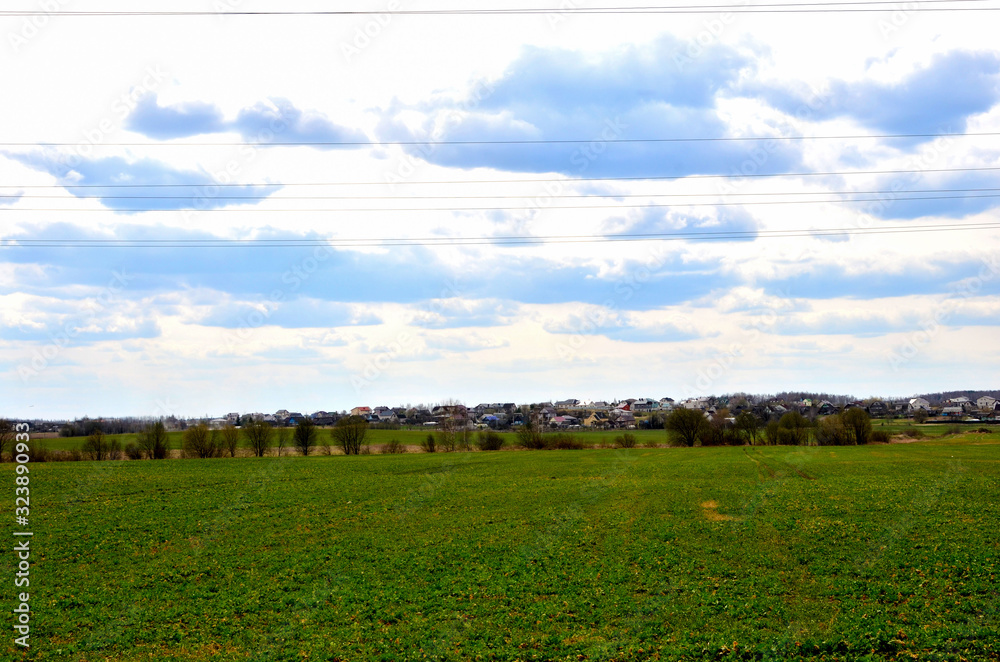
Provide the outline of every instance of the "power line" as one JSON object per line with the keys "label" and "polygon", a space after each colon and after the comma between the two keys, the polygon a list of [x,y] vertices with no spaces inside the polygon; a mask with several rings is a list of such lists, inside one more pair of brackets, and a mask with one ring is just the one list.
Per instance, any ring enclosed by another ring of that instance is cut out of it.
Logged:
{"label": "power line", "polygon": [[974,172],[1000,170],[1000,166],[983,167],[964,167],[960,168],[863,170],[768,173],[694,174],[652,175],[645,176],[572,178],[563,177],[553,178],[439,180],[391,181],[339,181],[317,182],[267,182],[255,184],[221,183],[94,184],[63,183],[59,184],[0,184],[0,188],[28,189],[49,188],[83,189],[96,188],[102,189],[157,188],[200,188],[204,189],[237,187],[242,188],[259,187],[340,186],[375,186],[489,184],[562,182],[570,184],[580,182],[649,181],[691,179],[725,179],[873,175]]}
{"label": "power line", "polygon": [[[814,200],[786,200],[764,201],[660,203],[642,204],[570,206],[554,205],[538,205],[523,207],[447,207],[379,208],[366,207],[336,208],[227,209],[223,208],[203,209],[192,209],[201,213],[346,213],[369,212],[450,212],[500,211],[631,209],[689,207],[708,207],[807,204],[823,204],[877,202],[895,202],[960,199],[998,198],[1000,194],[951,196],[918,196],[891,198],[873,198]],[[81,209],[63,208],[25,208],[0,206],[0,212],[57,212],[90,213],[129,212],[174,213],[192,208],[85,208]]]}
{"label": "power line", "polygon": [[704,231],[594,235],[573,235],[470,237],[367,238],[355,239],[136,239],[14,239],[0,240],[0,248],[61,247],[105,248],[255,248],[331,246],[343,247],[492,245],[524,245],[554,243],[600,243],[630,241],[738,240],[745,239],[838,236],[858,236],[878,234],[903,234],[927,232],[944,232],[1000,229],[1000,222],[964,224],[938,224],[918,226],[877,226],[869,228],[853,227],[781,230],[725,231]]}
{"label": "power line", "polygon": [[[939,193],[982,192],[1000,191],[1000,187],[987,188],[874,190],[848,191],[812,191],[742,192],[676,193],[630,193],[559,194],[485,195],[370,196],[270,196],[266,195],[214,196],[205,199],[216,201],[313,200],[408,200],[501,199],[543,198],[548,199],[637,198],[678,198],[701,197],[825,195],[885,195]],[[75,195],[71,197],[52,195],[32,195],[0,194],[0,199],[58,199],[65,200],[86,199],[109,200],[192,200],[198,197],[190,195]]]}
{"label": "power line", "polygon": [[[627,7],[580,7],[492,9],[385,10],[281,10],[259,11],[244,10],[136,11],[73,11],[47,12],[43,10],[9,10],[0,12],[0,17],[28,17],[42,15],[68,17],[144,17],[253,16],[339,16],[343,17],[380,15],[385,16],[457,16],[574,15],[634,15],[705,13],[724,11],[735,13],[810,13],[899,11],[898,3],[891,0],[864,0],[848,2],[798,2],[751,5],[747,3],[704,5],[674,5]],[[983,7],[976,4],[990,0],[911,0],[907,5],[907,11],[996,11],[998,7]],[[956,4],[973,6],[942,6]]]}
{"label": "power line", "polygon": [[[783,136],[697,137],[621,138],[523,139],[499,140],[422,140],[378,141],[310,141],[226,142],[215,141],[203,142],[115,142],[85,143],[90,147],[270,147],[293,146],[352,147],[421,146],[542,145],[577,144],[597,143],[602,144],[632,144],[781,141],[938,138],[964,138],[1000,136],[1000,132],[956,132],[948,133],[853,134],[809,136],[805,135]],[[36,141],[32,142],[0,142],[1,147],[76,147],[81,143]]]}

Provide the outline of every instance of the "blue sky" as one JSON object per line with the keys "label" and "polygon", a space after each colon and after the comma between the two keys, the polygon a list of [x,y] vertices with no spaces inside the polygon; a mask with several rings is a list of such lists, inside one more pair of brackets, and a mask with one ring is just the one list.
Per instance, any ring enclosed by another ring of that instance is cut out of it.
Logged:
{"label": "blue sky", "polygon": [[[900,29],[885,31],[880,14],[691,16],[395,17],[361,48],[353,40],[371,17],[287,18],[275,23],[234,16],[164,20],[153,33],[144,19],[94,19],[85,37],[73,19],[52,22],[29,39],[7,39],[0,60],[19,101],[2,107],[0,283],[0,415],[56,417],[349,409],[356,405],[641,397],[803,389],[888,396],[961,388],[992,388],[1000,358],[1000,242],[996,229],[959,231],[947,226],[997,222],[1000,139],[994,136],[784,140],[789,137],[1000,132],[1000,60],[990,22],[959,13],[909,14]],[[171,240],[165,247],[28,246],[38,240]],[[314,241],[309,247],[189,246],[207,239]],[[827,236],[829,229],[913,229],[934,224],[948,231]],[[399,241],[450,238],[470,240],[466,245],[392,245]],[[627,142],[640,138],[761,138],[694,142]],[[534,245],[506,245],[508,237],[538,237]],[[763,178],[760,173],[841,173]],[[4,33],[19,35],[20,24],[11,18]],[[590,240],[627,234],[638,241]]]}

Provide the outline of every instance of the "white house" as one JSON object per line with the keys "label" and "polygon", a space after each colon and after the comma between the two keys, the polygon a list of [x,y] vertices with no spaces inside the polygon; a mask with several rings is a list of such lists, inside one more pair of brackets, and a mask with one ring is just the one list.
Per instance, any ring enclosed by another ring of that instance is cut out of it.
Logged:
{"label": "white house", "polygon": [[996,407],[997,399],[990,396],[984,396],[977,399],[976,403],[979,409],[984,410],[992,410]]}
{"label": "white house", "polygon": [[930,405],[929,401],[923,398],[911,398],[908,407],[909,411],[913,412],[918,409],[922,409],[926,411],[930,411]]}

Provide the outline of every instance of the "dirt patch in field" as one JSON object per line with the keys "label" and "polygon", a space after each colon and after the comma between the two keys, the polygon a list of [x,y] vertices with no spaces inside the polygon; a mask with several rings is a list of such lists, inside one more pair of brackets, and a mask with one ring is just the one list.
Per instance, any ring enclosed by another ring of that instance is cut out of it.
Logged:
{"label": "dirt patch in field", "polygon": [[888,443],[891,444],[900,444],[913,443],[918,442],[924,440],[916,438],[901,436],[893,436]]}
{"label": "dirt patch in field", "polygon": [[729,521],[735,518],[728,515],[722,514],[718,512],[718,506],[717,502],[713,500],[702,502],[700,505],[703,511],[703,516],[710,521]]}

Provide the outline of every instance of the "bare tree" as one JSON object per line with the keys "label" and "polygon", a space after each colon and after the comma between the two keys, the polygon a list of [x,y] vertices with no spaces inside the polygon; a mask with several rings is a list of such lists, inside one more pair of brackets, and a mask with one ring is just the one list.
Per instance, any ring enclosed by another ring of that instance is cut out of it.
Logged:
{"label": "bare tree", "polygon": [[5,419],[0,419],[0,461],[3,461],[3,456],[7,451],[9,445],[12,456],[16,437],[16,430],[15,425],[12,421]]}
{"label": "bare tree", "polygon": [[316,427],[313,421],[308,417],[304,417],[298,421],[294,431],[294,442],[296,447],[303,456],[308,456],[311,450],[316,444]]}
{"label": "bare tree", "polygon": [[219,449],[215,443],[215,437],[203,421],[185,430],[183,437],[183,443],[182,445],[184,456],[193,458],[210,458],[219,456]]}
{"label": "bare tree", "polygon": [[222,428],[221,435],[222,439],[221,441],[222,445],[231,457],[235,457],[239,442],[239,429],[232,424],[227,424]]}
{"label": "bare tree", "polygon": [[162,421],[156,421],[151,424],[145,426],[142,431],[138,434],[138,442],[144,453],[149,459],[165,459],[169,453],[169,447],[168,436],[164,425]]}
{"label": "bare tree", "polygon": [[90,434],[83,446],[83,452],[92,460],[99,461],[120,459],[121,455],[121,448],[118,439],[109,439],[99,428],[95,428]]}
{"label": "bare tree", "polygon": [[277,432],[276,439],[277,437],[277,454],[280,458],[283,449],[289,446],[289,440],[291,433],[290,428],[282,427]]}
{"label": "bare tree", "polygon": [[243,432],[246,437],[251,450],[256,457],[263,457],[266,453],[271,444],[273,429],[269,422],[261,420],[252,420],[243,427]]}
{"label": "bare tree", "polygon": [[359,454],[368,430],[368,423],[361,416],[350,416],[339,420],[331,432],[334,441],[342,450],[345,455]]}

